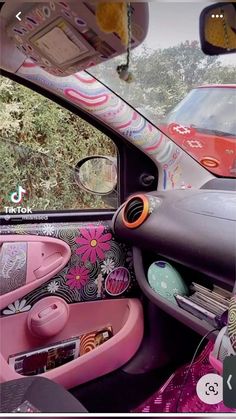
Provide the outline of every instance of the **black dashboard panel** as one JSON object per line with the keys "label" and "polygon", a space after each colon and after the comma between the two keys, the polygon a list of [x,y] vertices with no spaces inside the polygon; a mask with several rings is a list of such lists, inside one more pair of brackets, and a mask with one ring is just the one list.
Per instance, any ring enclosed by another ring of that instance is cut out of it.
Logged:
{"label": "black dashboard panel", "polygon": [[223,277],[225,282],[233,285],[236,277],[235,267],[236,263],[236,193],[232,191],[208,190],[202,189],[200,190],[177,190],[162,192],[154,192],[150,194],[146,194],[145,198],[159,199],[159,203],[137,228],[128,228],[124,223],[124,209],[127,205],[126,203],[118,209],[113,219],[113,228],[116,235],[121,239],[140,249],[158,254],[171,260],[198,271],[212,278],[221,281]]}
{"label": "black dashboard panel", "polygon": [[213,178],[204,184],[201,188],[202,189],[210,189],[224,190],[224,191],[228,190],[232,191],[236,191],[236,178]]}

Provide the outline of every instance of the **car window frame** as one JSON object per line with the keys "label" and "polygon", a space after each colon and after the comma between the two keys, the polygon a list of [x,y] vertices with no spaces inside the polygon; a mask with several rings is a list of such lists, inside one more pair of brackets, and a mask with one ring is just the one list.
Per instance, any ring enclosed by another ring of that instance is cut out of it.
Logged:
{"label": "car window frame", "polygon": [[[100,209],[80,209],[40,211],[40,210],[33,212],[33,217],[26,214],[11,215],[10,219],[6,220],[6,214],[0,212],[0,223],[8,224],[10,220],[14,222],[19,221],[23,223],[32,222],[44,222],[47,220],[55,221],[74,220],[80,220],[82,216],[84,220],[100,220],[111,219],[119,206],[124,202],[131,193],[137,192],[136,188],[130,191],[126,184],[127,170],[127,153],[135,153],[147,160],[152,167],[152,171],[155,171],[155,179],[151,187],[143,186],[140,183],[139,191],[143,189],[146,193],[152,190],[157,190],[158,182],[158,168],[151,158],[132,144],[127,141],[124,136],[107,125],[95,116],[73,104],[62,97],[47,90],[31,81],[9,72],[1,69],[1,75],[35,92],[48,99],[82,119],[108,137],[115,144],[117,151],[117,208],[111,209],[102,208]],[[135,166],[135,160],[130,166],[130,175],[132,174],[132,170]]]}

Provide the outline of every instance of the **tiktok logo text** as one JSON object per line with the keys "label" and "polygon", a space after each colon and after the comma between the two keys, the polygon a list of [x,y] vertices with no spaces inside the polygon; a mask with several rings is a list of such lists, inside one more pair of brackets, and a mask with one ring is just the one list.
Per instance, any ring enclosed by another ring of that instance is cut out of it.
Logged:
{"label": "tiktok logo text", "polygon": [[[25,189],[22,186],[18,185],[17,190],[11,193],[10,196],[10,201],[14,204],[20,204],[23,200],[24,195],[27,193]],[[32,210],[31,208],[27,206],[28,207],[16,206],[18,207],[9,206],[5,206],[5,213],[10,214],[32,214]]]}
{"label": "tiktok logo text", "polygon": [[11,192],[10,199],[12,203],[20,204],[22,202],[23,198],[23,196],[27,193],[25,189],[21,186],[19,185],[17,189],[17,191],[16,191],[12,193]]}

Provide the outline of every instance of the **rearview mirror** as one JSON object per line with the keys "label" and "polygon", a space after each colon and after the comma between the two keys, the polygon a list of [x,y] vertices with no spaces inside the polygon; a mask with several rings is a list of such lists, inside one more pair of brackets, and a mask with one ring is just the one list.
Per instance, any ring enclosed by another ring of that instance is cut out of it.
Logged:
{"label": "rearview mirror", "polygon": [[117,183],[117,171],[116,158],[109,157],[103,156],[93,156],[80,160],[75,167],[75,180],[78,185],[84,190],[88,192],[100,195],[107,195],[113,192],[116,187]]}
{"label": "rearview mirror", "polygon": [[232,2],[228,2],[226,3],[218,3],[204,8],[200,16],[200,34],[201,46],[204,53],[208,55],[215,55],[231,53],[236,52],[236,3]]}

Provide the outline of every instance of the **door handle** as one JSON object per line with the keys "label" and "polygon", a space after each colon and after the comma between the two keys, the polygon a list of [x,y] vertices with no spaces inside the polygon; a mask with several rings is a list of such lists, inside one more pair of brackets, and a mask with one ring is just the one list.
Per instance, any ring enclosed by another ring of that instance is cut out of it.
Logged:
{"label": "door handle", "polygon": [[53,336],[57,334],[63,329],[67,322],[69,317],[69,308],[66,302],[59,297],[46,297],[35,304],[31,310],[29,314],[27,319],[28,327],[32,334],[38,336],[47,338]]}
{"label": "door handle", "polygon": [[34,271],[35,277],[38,279],[42,278],[47,275],[51,272],[57,268],[62,264],[63,260],[61,253],[57,252],[56,252],[43,260],[43,265],[39,268],[35,270]]}
{"label": "door handle", "polygon": [[[2,250],[1,255],[3,255],[3,249],[9,245],[18,245],[13,248],[14,252],[18,249],[22,250],[21,247],[24,246],[26,254],[24,261],[26,265],[22,274],[24,279],[21,281],[17,279],[17,282],[13,271],[9,273],[15,286],[13,287],[0,290],[1,291],[0,300],[0,309],[4,308],[11,303],[29,293],[54,276],[66,266],[71,256],[71,250],[69,245],[62,240],[56,238],[40,236],[28,235],[7,235],[3,236],[0,236],[0,249]],[[14,253],[11,259],[14,262],[16,258]],[[0,257],[1,265],[3,262]],[[6,244],[4,248],[2,247]]]}

